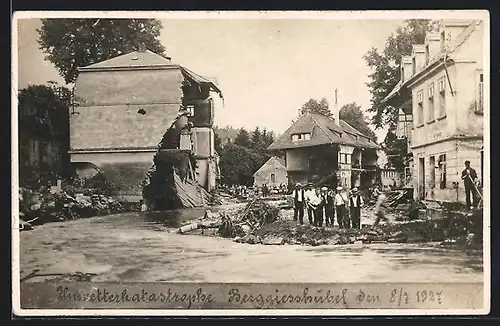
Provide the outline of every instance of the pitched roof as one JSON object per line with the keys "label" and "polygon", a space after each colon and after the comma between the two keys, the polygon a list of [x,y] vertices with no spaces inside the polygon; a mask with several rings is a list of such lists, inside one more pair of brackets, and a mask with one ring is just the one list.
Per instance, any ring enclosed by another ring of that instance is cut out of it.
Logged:
{"label": "pitched roof", "polygon": [[[296,148],[309,147],[330,144],[341,144],[364,148],[380,148],[373,141],[369,141],[367,137],[343,120],[340,120],[340,126],[335,123],[334,119],[322,115],[309,113],[302,116],[268,147],[269,150],[275,150]],[[311,137],[307,140],[292,141],[292,135],[299,133],[310,133]]]}
{"label": "pitched roof", "polygon": [[200,84],[209,84],[212,89],[219,93],[222,98],[222,93],[218,86],[218,82],[216,78],[212,77],[208,78],[200,75],[168,59],[149,50],[143,51],[134,51],[126,54],[122,54],[116,57],[89,65],[78,69],[80,71],[89,71],[110,69],[155,67],[158,68],[177,68],[181,70],[184,76],[190,80]]}
{"label": "pitched roof", "polygon": [[383,104],[388,101],[411,82],[415,80],[417,76],[421,76],[431,67],[442,62],[445,57],[448,58],[458,51],[465,42],[482,23],[482,21],[473,21],[448,47],[438,53],[432,58],[429,61],[425,67],[420,71],[415,74],[405,81],[400,80],[396,85],[382,101]]}
{"label": "pitched roof", "polygon": [[162,67],[179,67],[179,65],[166,58],[159,55],[149,50],[144,51],[136,51],[125,54],[122,54],[110,59],[99,62],[83,67],[79,68],[80,71],[93,70],[116,68],[126,68],[149,67],[153,66]]}
{"label": "pitched roof", "polygon": [[283,166],[282,167],[285,171],[286,169],[285,159],[284,161],[283,159],[278,157],[272,156],[253,174],[254,176],[257,174],[266,167],[266,166],[272,164],[270,163],[275,163],[279,166]]}

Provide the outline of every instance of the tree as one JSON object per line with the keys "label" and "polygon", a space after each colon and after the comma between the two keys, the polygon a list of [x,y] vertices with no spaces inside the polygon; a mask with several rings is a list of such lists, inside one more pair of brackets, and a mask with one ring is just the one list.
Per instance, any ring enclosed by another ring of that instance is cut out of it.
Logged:
{"label": "tree", "polygon": [[430,20],[406,20],[404,26],[397,29],[395,34],[392,34],[387,40],[384,50],[380,53],[378,49],[374,48],[370,49],[364,56],[366,63],[373,71],[369,76],[370,80],[367,84],[370,90],[372,96],[371,101],[371,107],[367,110],[373,113],[372,122],[376,129],[388,126],[393,129],[397,121],[398,109],[385,105],[382,101],[396,85],[400,79],[400,67],[401,57],[412,54],[412,44],[423,44],[426,32],[437,29],[438,24]]}
{"label": "tree", "polygon": [[361,108],[356,102],[352,102],[344,105],[341,108],[339,114],[340,119],[341,119],[348,123],[358,131],[376,141],[376,136],[373,130],[369,127],[369,123],[366,120],[366,118]]}
{"label": "tree", "polygon": [[222,150],[220,154],[220,169],[222,182],[228,185],[239,184],[252,185],[254,168],[255,165],[251,150],[242,146],[237,145],[233,143],[228,143]]}
{"label": "tree", "polygon": [[406,166],[405,162],[405,158],[407,153],[407,143],[406,139],[398,139],[395,133],[389,130],[381,146],[385,153],[386,153],[388,162],[390,166],[395,168],[397,172],[402,172]]}
{"label": "tree", "polygon": [[223,146],[221,137],[219,135],[217,132],[214,132],[214,147],[216,152],[220,153],[221,150]]}
{"label": "tree", "polygon": [[53,63],[66,83],[73,83],[78,75],[77,68],[105,60],[126,53],[138,50],[144,47],[160,55],[164,55],[165,49],[158,39],[162,26],[160,21],[153,19],[42,19],[42,27],[37,30],[39,37],[38,41],[40,48],[46,55],[46,59]]}
{"label": "tree", "polygon": [[251,142],[250,135],[248,131],[244,128],[241,128],[238,133],[234,141],[234,144],[241,146],[245,148],[250,148]]}
{"label": "tree", "polygon": [[314,99],[310,99],[305,103],[302,106],[300,113],[302,115],[307,113],[311,113],[318,114],[330,117],[332,117],[332,112],[330,111],[327,99],[324,96],[319,102]]}
{"label": "tree", "polygon": [[274,141],[275,140],[275,136],[273,131],[268,131],[266,130],[268,129],[264,128],[262,134],[262,138],[265,145],[265,148],[269,147]]}
{"label": "tree", "polygon": [[48,85],[31,85],[24,89],[20,90],[18,97],[18,105],[20,132],[21,137],[28,133],[33,137],[39,139],[50,140],[60,137],[65,138],[69,131],[69,110],[73,100],[71,90],[65,87],[58,86],[52,82]]}
{"label": "tree", "polygon": [[264,137],[265,135],[260,131],[259,127],[256,127],[254,131],[252,132],[251,143],[251,147],[256,150],[265,150],[266,146],[265,140]]}
{"label": "tree", "polygon": [[[32,186],[48,178],[52,178],[56,175],[65,175],[67,171],[65,169],[69,164],[69,113],[70,107],[73,101],[72,93],[69,89],[50,82],[49,85],[32,85],[19,91],[18,99],[19,147],[20,173],[20,184]],[[42,162],[38,162],[40,166],[28,167],[30,140],[37,140],[43,142],[49,142],[58,146],[59,155],[53,167],[43,166]]]}

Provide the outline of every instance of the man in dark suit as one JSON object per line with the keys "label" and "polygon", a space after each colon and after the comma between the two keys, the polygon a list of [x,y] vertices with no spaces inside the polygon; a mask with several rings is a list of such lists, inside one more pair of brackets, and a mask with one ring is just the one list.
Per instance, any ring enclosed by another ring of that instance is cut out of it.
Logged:
{"label": "man in dark suit", "polygon": [[[465,191],[466,197],[466,204],[468,208],[476,207],[477,203],[477,192],[475,184],[477,181],[477,174],[475,170],[470,166],[470,161],[466,160],[465,163],[465,168],[462,172],[461,178],[464,182]],[[472,198],[472,204],[471,201],[471,196]]]}
{"label": "man in dark suit", "polygon": [[303,224],[304,211],[305,197],[305,192],[300,183],[297,183],[292,193],[293,201],[294,217],[294,221],[295,221],[299,220],[300,224]]}

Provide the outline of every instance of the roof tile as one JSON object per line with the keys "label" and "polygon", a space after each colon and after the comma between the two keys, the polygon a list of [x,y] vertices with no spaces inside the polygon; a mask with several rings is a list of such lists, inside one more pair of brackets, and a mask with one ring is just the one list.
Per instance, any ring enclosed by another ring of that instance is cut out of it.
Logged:
{"label": "roof tile", "polygon": [[[308,147],[331,144],[342,144],[355,146],[365,148],[380,148],[374,143],[367,140],[368,137],[364,135],[344,121],[340,119],[340,126],[337,125],[333,119],[322,115],[309,113],[302,116],[268,147],[269,150],[276,150],[297,148]],[[292,135],[298,133],[304,132],[310,132],[312,137],[308,140],[296,141],[292,141]]]}

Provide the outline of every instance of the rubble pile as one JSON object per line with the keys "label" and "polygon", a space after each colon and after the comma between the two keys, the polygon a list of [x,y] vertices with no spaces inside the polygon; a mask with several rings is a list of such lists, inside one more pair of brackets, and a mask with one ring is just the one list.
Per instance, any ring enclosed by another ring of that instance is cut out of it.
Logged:
{"label": "rubble pile", "polygon": [[[36,225],[40,225],[45,223],[83,218],[100,215],[114,214],[125,211],[127,208],[117,201],[109,196],[107,196],[94,189],[88,189],[81,193],[74,193],[71,188],[67,190],[53,190],[43,189],[36,191],[25,188],[20,188],[19,193],[19,204],[20,230],[31,230]],[[134,209],[129,207],[128,209]]]}
{"label": "rubble pile", "polygon": [[434,242],[457,243],[470,242],[481,243],[482,239],[482,212],[476,212],[469,216],[455,215],[439,220],[417,220],[384,224],[377,226],[366,226],[360,229],[319,228],[308,225],[298,225],[294,222],[289,220],[281,220],[271,224],[265,225],[251,234],[234,240],[238,242],[270,244],[267,239],[272,239],[273,244],[297,244],[317,246],[322,245],[339,245],[360,243],[364,244],[377,243],[405,243]]}
{"label": "rubble pile", "polygon": [[266,202],[262,200],[256,199],[248,203],[243,210],[239,213],[240,217],[239,218],[242,223],[247,225],[253,230],[258,229],[267,224],[272,223],[278,220],[280,212],[279,208]]}
{"label": "rubble pile", "polygon": [[[256,199],[246,204],[244,208],[237,208],[233,210],[222,211],[217,213],[207,210],[204,216],[177,229],[173,232],[184,234],[189,233],[199,233],[203,235],[218,235],[222,237],[229,238],[241,237],[254,231],[265,225],[276,222],[280,216],[280,209],[277,205],[272,205],[260,199]],[[216,229],[216,231],[207,231],[207,229]]]}

